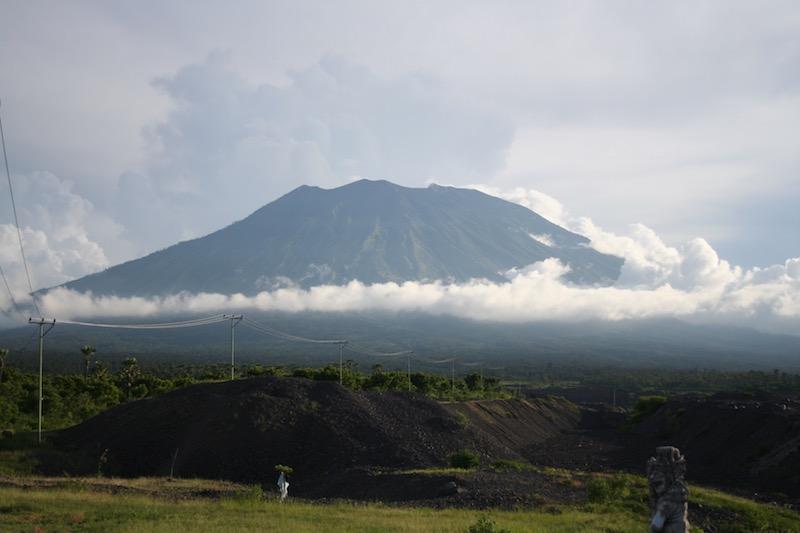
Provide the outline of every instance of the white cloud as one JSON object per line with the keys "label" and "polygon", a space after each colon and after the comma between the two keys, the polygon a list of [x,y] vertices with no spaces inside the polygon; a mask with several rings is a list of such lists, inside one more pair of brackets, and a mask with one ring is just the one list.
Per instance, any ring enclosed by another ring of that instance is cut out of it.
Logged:
{"label": "white cloud", "polygon": [[667,283],[648,288],[610,287],[579,287],[564,282],[561,277],[568,269],[557,260],[549,259],[527,267],[510,271],[508,283],[495,283],[485,280],[475,280],[461,284],[430,282],[385,283],[368,285],[355,281],[343,286],[318,286],[307,289],[291,287],[262,292],[254,296],[211,294],[181,294],[158,298],[124,298],[84,294],[61,288],[51,291],[42,298],[40,304],[47,314],[64,319],[89,316],[120,317],[150,317],[166,314],[207,314],[225,311],[341,312],[371,310],[422,312],[449,315],[478,320],[516,322],[537,321],[616,320],[661,317],[677,317],[692,321],[733,323],[752,325],[769,330],[795,333],[800,321],[800,279],[794,271],[796,258],[781,266],[772,267],[771,277],[756,282],[757,272],[747,272],[720,288],[718,276],[706,276],[706,268],[714,262],[702,263],[701,276],[693,279],[707,283],[688,289],[678,289]]}
{"label": "white cloud", "polygon": [[550,234],[528,234],[532,239],[537,241],[550,247],[555,247],[557,245]]}
{"label": "white cloud", "polygon": [[[62,319],[92,316],[125,317],[156,317],[160,315],[197,314],[250,310],[295,312],[306,311],[341,312],[366,310],[417,311],[481,320],[519,322],[549,320],[571,321],[589,319],[610,320],[676,317],[690,321],[737,324],[795,334],[800,323],[800,258],[789,259],[783,264],[745,270],[723,261],[706,241],[697,237],[677,247],[666,244],[654,231],[641,224],[632,224],[627,235],[618,235],[604,230],[585,217],[574,217],[558,200],[533,190],[501,191],[479,187],[527,206],[546,210],[567,228],[587,236],[595,249],[625,258],[622,275],[614,287],[589,287],[572,285],[562,278],[568,269],[554,258],[507,271],[508,282],[496,283],[480,279],[460,284],[437,282],[384,283],[368,285],[355,281],[343,286],[322,285],[303,290],[284,281],[254,296],[214,294],[182,294],[153,298],[124,298],[83,294],[60,288],[43,295],[39,303],[46,314]],[[52,280],[62,280],[71,273],[105,266],[103,251],[80,229],[91,212],[91,204],[72,198],[73,209],[60,214],[58,220],[52,220],[53,234],[60,237],[51,244],[48,234],[26,229],[26,244],[37,271],[49,272]],[[0,253],[5,263],[12,258],[15,241],[12,226],[0,227]],[[61,194],[69,194],[69,187],[62,185]],[[16,283],[21,283],[20,272],[15,272]]]}
{"label": "white cloud", "polygon": [[[347,312],[364,310],[419,311],[482,320],[519,322],[545,320],[571,321],[588,319],[615,320],[673,316],[692,321],[740,324],[795,334],[800,323],[800,258],[788,259],[784,264],[745,270],[720,259],[714,249],[702,238],[691,239],[679,247],[666,244],[653,230],[641,224],[632,224],[625,236],[608,232],[586,217],[574,217],[558,200],[532,189],[516,189],[506,192],[484,186],[478,188],[545,213],[568,229],[587,236],[596,250],[626,258],[620,279],[613,287],[582,287],[565,282],[562,277],[568,268],[554,259],[509,270],[506,284],[477,280],[459,284],[435,282],[388,283],[368,285],[355,281],[344,286],[318,286],[305,290],[283,282],[252,297],[236,294],[182,294],[153,298],[122,298],[78,293],[64,289],[52,290],[41,298],[40,305],[46,314],[62,319],[91,316],[130,317],[155,317],[160,315],[213,313],[230,310]],[[92,204],[71,192],[71,185],[48,173],[18,179],[23,198],[36,189],[34,185],[45,185],[49,193],[28,199],[23,219],[39,219],[47,231],[24,228],[27,253],[39,284],[50,285],[105,267],[108,263],[102,248],[90,237],[85,225],[95,217]],[[0,225],[0,260],[11,267],[11,279],[20,294],[25,293],[23,273],[16,257],[16,234],[13,226]],[[531,236],[544,241],[547,236]]]}
{"label": "white cloud", "polygon": [[[482,181],[505,189],[534,186],[563,199],[605,227],[621,233],[629,221],[641,221],[671,241],[700,233],[726,258],[742,265],[765,265],[800,253],[796,232],[800,194],[798,182],[798,75],[800,12],[796,0],[773,0],[768,8],[746,1],[633,3],[579,2],[377,2],[349,1],[303,4],[243,1],[234,11],[219,3],[178,0],[167,3],[88,2],[79,6],[17,1],[0,20],[0,60],[7,133],[13,170],[47,169],[76,181],[76,190],[125,227],[136,251],[117,251],[111,238],[101,243],[114,263],[229,223],[300,184],[331,185],[353,174],[416,185],[431,177],[459,184]],[[226,74],[197,62],[215,49],[231,50]],[[138,196],[127,197],[123,174],[145,181]],[[340,69],[324,57],[344,57],[352,68]],[[157,158],[145,139],[166,149]]]}
{"label": "white cloud", "polygon": [[504,118],[488,111],[482,103],[466,97],[454,98],[435,80],[414,73],[386,79],[366,68],[335,57],[326,57],[309,67],[289,72],[286,84],[251,84],[234,71],[227,53],[210,53],[205,61],[183,67],[171,76],[159,78],[155,83],[175,105],[165,119],[148,130],[152,151],[149,163],[142,172],[123,174],[113,203],[115,214],[124,224],[128,234],[153,246],[171,245],[174,240],[211,232],[251,213],[273,199],[302,184],[330,187],[347,182],[353,175],[407,182],[434,176],[449,179],[492,174],[504,165],[505,151],[513,135],[513,126]]}
{"label": "white cloud", "polygon": [[[14,175],[15,192],[22,231],[22,237],[34,289],[56,285],[98,271],[110,265],[102,246],[95,240],[94,234],[98,233],[112,237],[120,231],[120,227],[103,215],[96,212],[92,203],[74,192],[72,183],[60,179],[51,173],[37,172],[26,175]],[[20,252],[16,227],[11,223],[0,224],[0,260],[16,298],[20,302],[27,301],[29,291]],[[10,301],[6,290],[0,288],[0,301],[5,309]]]}

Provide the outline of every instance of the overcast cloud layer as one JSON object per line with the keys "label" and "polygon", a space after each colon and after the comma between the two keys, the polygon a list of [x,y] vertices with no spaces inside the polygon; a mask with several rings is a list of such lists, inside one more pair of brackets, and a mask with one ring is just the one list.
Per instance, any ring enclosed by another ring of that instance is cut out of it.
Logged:
{"label": "overcast cloud layer", "polygon": [[[800,8],[796,2],[775,0],[767,6],[751,2],[528,2],[523,4],[472,2],[239,2],[235,8],[186,2],[8,3],[0,22],[0,99],[21,221],[36,288],[54,285],[232,223],[302,183],[333,187],[358,177],[381,178],[416,187],[431,181],[464,186],[479,183],[591,238],[596,248],[627,257],[621,285],[608,291],[561,286],[557,264],[536,265],[497,291],[547,281],[559,290],[553,297],[599,302],[579,309],[563,304],[570,317],[601,312],[600,297],[639,300],[674,295],[683,304],[650,303],[676,314],[743,320],[755,315],[783,325],[797,300],[793,258],[800,254]],[[0,259],[20,300],[26,290],[8,204],[0,206]],[[430,309],[454,310],[453,290],[436,285],[425,288],[448,295]],[[463,306],[476,316],[498,314],[477,304]],[[564,201],[572,211],[592,218],[572,218],[554,198]],[[625,308],[617,313],[647,316],[647,311]]]}

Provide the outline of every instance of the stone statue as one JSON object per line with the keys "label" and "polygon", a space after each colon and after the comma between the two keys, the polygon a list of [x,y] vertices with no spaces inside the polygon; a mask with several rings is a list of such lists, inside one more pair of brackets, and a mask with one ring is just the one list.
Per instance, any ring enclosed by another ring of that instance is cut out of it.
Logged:
{"label": "stone statue", "polygon": [[686,468],[686,461],[677,448],[670,446],[656,447],[656,455],[648,460],[646,469],[648,478],[651,508],[653,513],[650,524],[650,532],[673,533],[683,533],[689,531],[689,523],[687,517],[687,510],[688,490],[684,482],[684,476]]}

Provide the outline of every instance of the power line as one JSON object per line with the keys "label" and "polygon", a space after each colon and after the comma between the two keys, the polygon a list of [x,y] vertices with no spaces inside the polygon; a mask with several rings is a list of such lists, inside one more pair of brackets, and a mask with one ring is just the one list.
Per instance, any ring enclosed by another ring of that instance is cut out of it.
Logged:
{"label": "power line", "polygon": [[312,339],[291,334],[277,330],[258,322],[252,320],[245,317],[242,322],[243,324],[251,329],[263,334],[290,341],[299,342],[303,342],[319,344],[346,344],[348,341],[341,339]]}
{"label": "power line", "polygon": [[346,340],[328,340],[312,339],[291,334],[274,329],[262,324],[246,318],[242,320],[243,324],[253,330],[263,334],[289,341],[298,342],[302,342],[326,345],[339,345],[339,384],[343,385],[343,348],[349,342]]}
{"label": "power line", "polygon": [[14,307],[17,311],[20,311],[19,305],[14,297],[4,271],[0,265],[0,276],[2,276],[3,282],[10,297],[12,303]]}
{"label": "power line", "polygon": [[366,356],[375,357],[385,357],[389,358],[412,354],[414,351],[409,350],[394,352],[376,352],[363,349],[353,348],[352,344],[348,343],[345,347],[345,349],[354,353]]}
{"label": "power line", "polygon": [[[23,242],[15,202],[11,177],[10,173],[5,141],[1,113],[0,116],[0,140],[2,147],[3,154],[13,213],[17,233],[21,256],[32,300],[37,313],[41,314],[35,297],[30,274],[24,250]],[[0,107],[3,105],[0,100]]]}
{"label": "power line", "polygon": [[226,321],[229,319],[223,315],[213,315],[213,316],[183,321],[145,324],[117,324],[88,322],[65,320],[60,320],[59,323],[89,327],[127,329],[171,329],[202,326]]}
{"label": "power line", "polygon": [[438,364],[454,362],[457,358],[450,358],[438,360],[433,360],[424,358],[417,356],[413,358],[419,361],[431,364]]}

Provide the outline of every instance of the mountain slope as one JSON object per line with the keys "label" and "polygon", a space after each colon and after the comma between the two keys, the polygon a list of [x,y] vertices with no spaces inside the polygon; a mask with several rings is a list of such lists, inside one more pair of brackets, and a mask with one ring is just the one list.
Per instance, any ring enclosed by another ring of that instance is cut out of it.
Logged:
{"label": "mountain slope", "polygon": [[526,208],[473,190],[434,186],[423,189],[402,187],[388,182],[363,180],[331,190],[302,186],[230,226],[202,238],[184,242],[141,258],[66,284],[68,288],[100,294],[135,295],[161,295],[185,291],[253,294],[291,280],[304,286],[344,283],[356,279],[366,283],[436,279],[461,281],[477,277],[501,280],[501,272],[514,267],[520,267],[554,256],[571,265],[570,280],[585,283],[610,283],[618,277],[622,259],[592,250],[586,238],[563,229]]}

